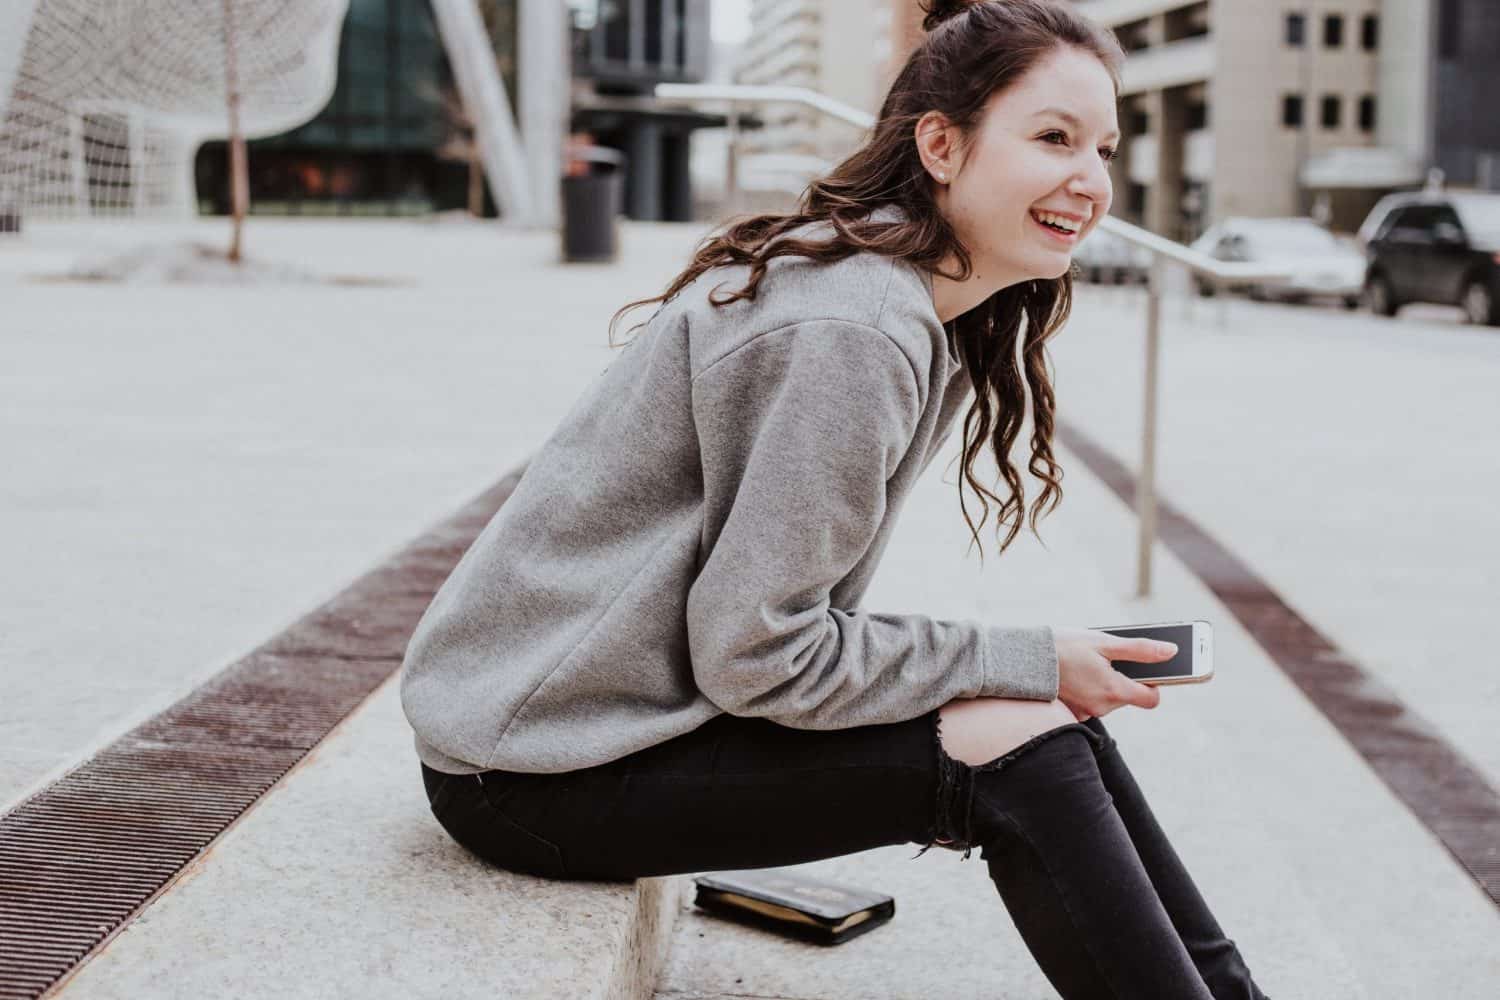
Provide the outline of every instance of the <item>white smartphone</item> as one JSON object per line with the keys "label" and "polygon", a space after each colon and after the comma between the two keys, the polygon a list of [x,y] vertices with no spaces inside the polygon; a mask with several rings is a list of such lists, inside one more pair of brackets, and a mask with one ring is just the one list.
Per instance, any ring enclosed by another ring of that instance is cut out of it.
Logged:
{"label": "white smartphone", "polygon": [[1111,665],[1125,675],[1144,684],[1159,685],[1203,682],[1213,677],[1213,652],[1212,627],[1206,619],[1193,621],[1158,623],[1097,628],[1114,635],[1132,638],[1143,637],[1175,644],[1178,652],[1170,659],[1151,663],[1111,659]]}

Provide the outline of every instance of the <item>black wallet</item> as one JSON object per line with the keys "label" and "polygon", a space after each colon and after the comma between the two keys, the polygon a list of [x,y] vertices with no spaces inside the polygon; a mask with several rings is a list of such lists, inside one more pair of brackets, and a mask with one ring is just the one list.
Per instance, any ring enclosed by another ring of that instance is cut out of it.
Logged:
{"label": "black wallet", "polygon": [[828,945],[839,944],[890,920],[894,914],[894,897],[885,894],[831,882],[784,869],[774,868],[710,873],[693,878],[697,893],[693,903],[704,910],[811,942]]}

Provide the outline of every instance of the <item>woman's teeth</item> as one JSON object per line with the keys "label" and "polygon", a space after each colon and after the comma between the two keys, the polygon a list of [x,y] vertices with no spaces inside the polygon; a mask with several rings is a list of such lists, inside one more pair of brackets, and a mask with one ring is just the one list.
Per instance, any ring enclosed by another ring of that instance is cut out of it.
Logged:
{"label": "woman's teeth", "polygon": [[1042,223],[1069,233],[1077,233],[1081,228],[1081,223],[1052,213],[1042,212],[1031,212],[1033,218]]}

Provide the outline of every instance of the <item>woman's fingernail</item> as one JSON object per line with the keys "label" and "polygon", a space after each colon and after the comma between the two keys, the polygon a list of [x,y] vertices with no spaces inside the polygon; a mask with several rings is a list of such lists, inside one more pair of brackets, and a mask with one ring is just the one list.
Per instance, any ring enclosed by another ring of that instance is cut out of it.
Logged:
{"label": "woman's fingernail", "polygon": [[1178,647],[1174,644],[1169,642],[1158,642],[1159,649],[1163,652],[1175,653]]}

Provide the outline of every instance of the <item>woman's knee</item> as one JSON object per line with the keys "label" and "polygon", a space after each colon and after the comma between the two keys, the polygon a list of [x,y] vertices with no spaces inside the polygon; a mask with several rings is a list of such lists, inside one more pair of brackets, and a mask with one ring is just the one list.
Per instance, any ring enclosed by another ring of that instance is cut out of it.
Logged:
{"label": "woman's knee", "polygon": [[1072,711],[1058,699],[1047,702],[1029,699],[982,697],[954,700],[939,708],[939,736],[945,752],[954,759],[975,766],[994,760],[1044,732],[1078,722]]}

